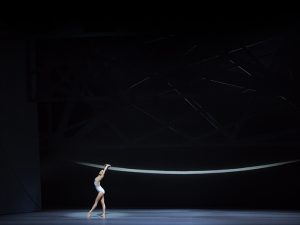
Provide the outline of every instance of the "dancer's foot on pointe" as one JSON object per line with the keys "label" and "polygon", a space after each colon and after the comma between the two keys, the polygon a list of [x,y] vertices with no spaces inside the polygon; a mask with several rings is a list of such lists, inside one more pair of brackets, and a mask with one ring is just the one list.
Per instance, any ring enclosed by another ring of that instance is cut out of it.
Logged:
{"label": "dancer's foot on pointe", "polygon": [[87,215],[88,220],[91,216],[91,212],[88,212]]}

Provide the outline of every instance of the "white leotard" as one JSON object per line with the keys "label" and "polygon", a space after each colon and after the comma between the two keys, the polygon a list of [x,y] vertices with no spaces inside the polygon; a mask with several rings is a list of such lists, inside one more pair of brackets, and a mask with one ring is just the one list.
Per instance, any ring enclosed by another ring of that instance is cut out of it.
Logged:
{"label": "white leotard", "polygon": [[105,190],[101,187],[100,182],[99,182],[95,180],[94,183],[96,190],[99,192],[105,193]]}

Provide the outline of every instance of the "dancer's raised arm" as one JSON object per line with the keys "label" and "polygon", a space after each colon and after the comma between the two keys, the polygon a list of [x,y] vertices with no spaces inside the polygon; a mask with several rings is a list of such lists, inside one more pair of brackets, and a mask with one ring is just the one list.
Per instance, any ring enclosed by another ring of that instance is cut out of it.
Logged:
{"label": "dancer's raised arm", "polygon": [[99,173],[100,175],[101,172],[102,171],[102,174],[101,175],[104,176],[105,174],[105,173],[110,166],[111,168],[111,165],[109,164],[105,164],[105,166],[103,170],[102,169]]}

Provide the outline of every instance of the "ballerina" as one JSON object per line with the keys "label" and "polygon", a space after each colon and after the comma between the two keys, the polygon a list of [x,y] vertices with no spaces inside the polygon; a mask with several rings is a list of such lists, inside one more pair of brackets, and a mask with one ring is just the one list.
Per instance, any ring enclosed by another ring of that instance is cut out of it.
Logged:
{"label": "ballerina", "polygon": [[98,175],[95,179],[94,182],[95,187],[98,192],[97,196],[96,197],[95,201],[90,211],[88,212],[87,217],[90,218],[93,210],[96,208],[99,202],[100,201],[101,201],[102,209],[102,217],[105,218],[106,216],[106,208],[104,198],[105,190],[101,187],[100,182],[103,179],[106,172],[109,167],[111,167],[111,165],[107,164],[105,164],[105,166],[103,170],[100,170],[99,174]]}

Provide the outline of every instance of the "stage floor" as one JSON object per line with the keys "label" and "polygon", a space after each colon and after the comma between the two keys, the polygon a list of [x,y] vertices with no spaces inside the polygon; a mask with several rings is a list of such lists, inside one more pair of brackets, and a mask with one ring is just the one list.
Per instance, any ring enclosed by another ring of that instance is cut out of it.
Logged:
{"label": "stage floor", "polygon": [[300,212],[294,211],[260,211],[238,210],[197,210],[193,209],[147,210],[117,210],[107,210],[107,219],[101,219],[99,211],[95,211],[90,219],[86,218],[87,210],[68,210],[46,211],[28,213],[4,215],[0,215],[0,225],[8,224],[12,225],[27,224],[36,224],[41,225],[45,224],[49,225],[56,224],[62,225],[67,224],[73,224],[77,225],[82,224],[130,225],[152,225],[156,224],[163,225],[189,225],[193,224],[214,225],[286,225],[300,225]]}

